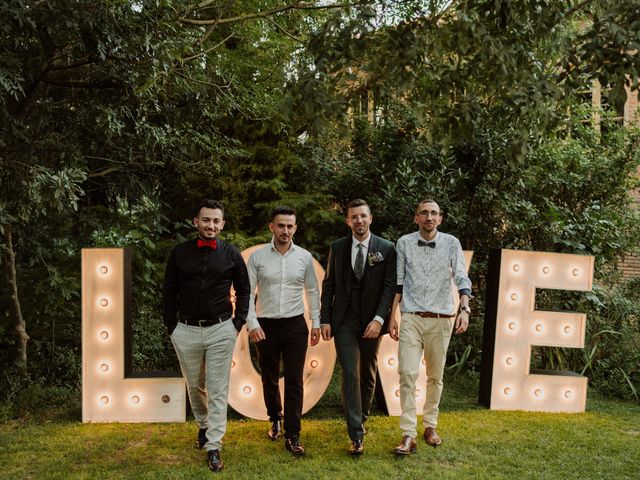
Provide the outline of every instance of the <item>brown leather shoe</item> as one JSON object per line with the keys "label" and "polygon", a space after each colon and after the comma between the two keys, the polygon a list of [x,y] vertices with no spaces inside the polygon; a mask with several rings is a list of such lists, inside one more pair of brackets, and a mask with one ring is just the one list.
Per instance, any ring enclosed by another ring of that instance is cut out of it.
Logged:
{"label": "brown leather shoe", "polygon": [[223,468],[224,464],[220,457],[220,451],[217,449],[213,450],[210,450],[207,452],[208,456],[208,466],[211,471],[216,473],[220,472]]}
{"label": "brown leather shoe", "polygon": [[285,448],[289,451],[296,456],[303,456],[305,453],[305,449],[301,443],[298,435],[292,435],[286,439],[285,444]]}
{"label": "brown leather shoe", "polygon": [[363,442],[362,440],[355,440],[357,441],[352,441],[348,452],[351,455],[355,456],[362,455],[364,451],[364,447]]}
{"label": "brown leather shoe", "polygon": [[442,439],[437,434],[434,427],[426,427],[424,434],[424,438],[427,444],[434,447],[437,447],[443,443]]}
{"label": "brown leather shoe", "polygon": [[273,441],[277,440],[280,435],[282,431],[282,423],[281,419],[276,421],[272,422],[271,428],[269,430],[267,434],[268,434],[269,439]]}
{"label": "brown leather shoe", "polygon": [[416,453],[417,449],[417,445],[415,440],[416,439],[408,435],[404,435],[401,442],[394,450],[394,454],[399,455],[408,455],[412,453]]}

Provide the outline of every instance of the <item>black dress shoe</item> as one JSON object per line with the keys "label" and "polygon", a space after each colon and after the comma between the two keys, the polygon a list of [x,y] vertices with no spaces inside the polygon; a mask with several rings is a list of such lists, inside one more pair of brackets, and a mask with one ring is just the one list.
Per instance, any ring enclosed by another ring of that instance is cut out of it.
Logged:
{"label": "black dress shoe", "polygon": [[281,419],[276,421],[272,422],[271,428],[269,429],[268,434],[267,432],[269,438],[273,441],[277,440],[280,435],[281,435],[282,429],[282,423]]}
{"label": "black dress shoe", "polygon": [[301,443],[298,435],[292,435],[286,438],[285,444],[285,448],[289,451],[296,456],[301,456],[305,454],[305,450]]}
{"label": "black dress shoe", "polygon": [[216,472],[220,472],[223,468],[224,464],[220,457],[220,451],[217,449],[213,450],[209,450],[207,454],[208,454],[208,466],[211,471]]}
{"label": "black dress shoe", "polygon": [[364,447],[363,442],[362,440],[355,440],[357,441],[352,441],[349,450],[349,454],[355,456],[361,455],[364,451]]}
{"label": "black dress shoe", "polygon": [[208,441],[206,436],[207,428],[200,428],[197,435],[196,444],[196,448],[198,449],[202,449]]}
{"label": "black dress shoe", "polygon": [[393,450],[396,455],[408,455],[416,452],[417,448],[416,442],[414,438],[408,435],[404,435],[400,444]]}

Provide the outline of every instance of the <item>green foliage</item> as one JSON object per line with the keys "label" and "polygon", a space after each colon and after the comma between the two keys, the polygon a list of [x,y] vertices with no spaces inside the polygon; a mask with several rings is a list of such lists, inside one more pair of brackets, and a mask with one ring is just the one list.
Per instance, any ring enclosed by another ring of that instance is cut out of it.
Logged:
{"label": "green foliage", "polygon": [[[175,368],[175,359],[160,319],[160,293],[167,251],[192,234],[193,206],[203,197],[221,198],[226,206],[225,238],[241,248],[269,240],[268,213],[277,204],[290,204],[299,211],[296,241],[322,260],[332,239],[348,233],[341,210],[353,197],[365,197],[373,207],[374,230],[393,240],[412,229],[413,206],[423,196],[437,197],[446,213],[445,228],[476,252],[472,272],[477,287],[476,318],[482,318],[485,262],[488,248],[501,247],[595,254],[599,280],[613,269],[619,252],[637,250],[638,218],[627,206],[626,190],[637,186],[630,174],[638,166],[637,134],[604,127],[601,137],[580,122],[592,114],[574,97],[598,78],[615,106],[620,101],[624,85],[637,86],[638,2],[483,1],[368,1],[340,8],[308,9],[275,1],[155,2],[83,2],[81,6],[61,0],[42,2],[11,0],[0,4],[0,234],[11,225],[22,309],[29,336],[29,381],[37,386],[19,404],[46,400],[46,388],[77,391],[80,375],[80,249],[88,246],[127,246],[133,248],[134,296],[134,368],[146,370]],[[638,386],[637,368],[612,353],[614,338],[625,336],[624,352],[637,352],[635,326],[622,318],[621,287],[611,284],[588,297],[598,330],[589,333],[585,362],[559,352],[541,355],[541,362],[588,368],[595,384],[614,394],[630,396]],[[11,371],[13,339],[7,284],[0,281],[0,399],[12,403],[26,386]],[[456,371],[479,368],[481,323],[474,322],[467,337],[453,339],[451,363]],[[608,306],[622,320],[609,329]]]}
{"label": "green foliage", "polygon": [[468,143],[499,121],[514,129],[508,141],[513,154],[507,160],[517,163],[524,161],[529,147],[561,122],[567,98],[576,92],[590,88],[592,80],[598,79],[605,86],[610,86],[612,103],[619,107],[625,95],[625,85],[637,89],[640,59],[636,53],[640,39],[640,24],[637,20],[639,1],[611,2],[605,0],[589,2],[552,0],[515,2],[503,0],[480,0],[453,2],[441,0],[426,2],[372,2],[381,14],[373,15],[371,5],[359,6],[352,15],[337,14],[320,28],[308,46],[314,67],[300,71],[301,82],[297,99],[310,119],[343,118],[354,98],[369,94],[374,100],[375,115],[388,116],[387,103],[399,99],[414,112],[423,132],[433,143],[456,146]]}
{"label": "green foliage", "polygon": [[[0,4],[2,53],[0,73],[0,232],[11,225],[21,305],[30,338],[28,346],[30,356],[45,352],[67,372],[60,383],[76,389],[80,373],[68,364],[80,365],[80,248],[95,246],[129,246],[134,250],[134,368],[149,370],[175,367],[175,359],[159,315],[160,294],[166,256],[174,243],[190,236],[194,205],[203,197],[219,198],[227,205],[228,237],[244,247],[266,237],[267,210],[277,203],[292,202],[315,223],[326,222],[314,204],[328,198],[318,191],[307,200],[304,167],[293,152],[297,141],[279,110],[292,55],[300,43],[281,33],[281,28],[297,28],[301,35],[310,27],[301,20],[315,17],[294,13],[276,26],[267,20],[255,22],[231,21],[203,30],[180,21],[194,5],[177,2],[87,2],[73,7],[64,1],[37,3],[14,0]],[[11,365],[14,342],[6,282],[0,282],[0,323],[3,369]],[[266,5],[249,2],[220,2],[218,13],[231,16]],[[30,375],[40,378],[51,373],[34,357]],[[319,244],[315,231],[304,228],[300,237]],[[52,357],[59,347],[65,348],[64,358]]]}
{"label": "green foliage", "polygon": [[[585,359],[581,350],[574,349],[572,353],[547,349],[535,359],[538,367],[581,371],[589,361],[588,373],[593,385],[619,396],[634,398],[640,381],[637,371],[639,332],[633,314],[634,297],[618,286],[619,278],[614,272],[621,253],[639,251],[640,215],[630,205],[629,190],[637,187],[636,171],[640,163],[639,132],[632,129],[611,129],[606,136],[599,136],[595,130],[577,128],[573,137],[552,136],[541,141],[527,155],[522,165],[508,161],[513,152],[511,139],[519,134],[515,129],[498,124],[466,143],[444,148],[431,142],[418,125],[415,115],[398,105],[378,126],[356,120],[349,140],[320,138],[313,152],[313,170],[317,176],[314,182],[322,185],[342,204],[352,198],[362,196],[371,204],[374,217],[373,230],[393,240],[414,229],[413,214],[416,204],[423,198],[436,198],[445,214],[442,230],[457,235],[465,249],[474,251],[471,273],[476,297],[472,322],[468,334],[452,338],[449,363],[456,372],[466,368],[478,371],[480,366],[486,267],[486,261],[490,248],[505,248],[594,255],[598,288],[593,294],[559,305],[559,309],[588,313],[587,353],[596,346],[590,360]],[[610,350],[616,342],[624,344],[619,355]]]}

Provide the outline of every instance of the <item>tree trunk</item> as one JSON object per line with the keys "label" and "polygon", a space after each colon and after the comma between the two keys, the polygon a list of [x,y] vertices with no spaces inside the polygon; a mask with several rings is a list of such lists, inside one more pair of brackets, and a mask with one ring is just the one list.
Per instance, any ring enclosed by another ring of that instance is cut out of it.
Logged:
{"label": "tree trunk", "polygon": [[17,348],[15,361],[17,366],[22,373],[26,375],[27,369],[27,344],[29,337],[26,332],[26,325],[22,315],[20,302],[18,294],[17,276],[15,265],[15,253],[13,249],[11,224],[5,224],[3,234],[4,245],[2,247],[5,266],[5,272],[9,293],[10,315],[13,324],[16,337]]}

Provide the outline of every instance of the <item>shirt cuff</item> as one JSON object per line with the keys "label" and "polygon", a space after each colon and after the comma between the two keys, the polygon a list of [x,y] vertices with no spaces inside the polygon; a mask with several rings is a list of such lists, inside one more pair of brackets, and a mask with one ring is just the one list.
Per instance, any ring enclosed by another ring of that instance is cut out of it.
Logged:
{"label": "shirt cuff", "polygon": [[248,317],[246,323],[248,332],[260,327],[260,325],[256,318],[252,318]]}
{"label": "shirt cuff", "polygon": [[402,286],[401,284],[396,286],[396,293],[398,294],[402,294],[403,292],[403,284]]}
{"label": "shirt cuff", "polygon": [[382,325],[384,324],[384,319],[378,315],[375,315],[373,319],[374,320],[378,322]]}
{"label": "shirt cuff", "polygon": [[467,295],[470,299],[475,297],[472,296],[471,289],[465,288],[459,290],[459,294],[460,296],[465,295]]}

